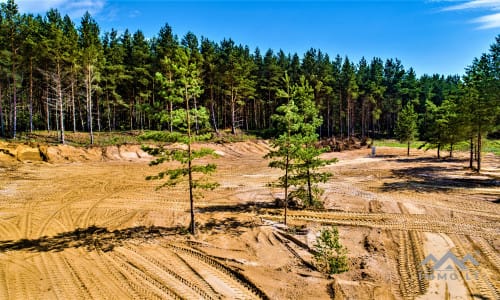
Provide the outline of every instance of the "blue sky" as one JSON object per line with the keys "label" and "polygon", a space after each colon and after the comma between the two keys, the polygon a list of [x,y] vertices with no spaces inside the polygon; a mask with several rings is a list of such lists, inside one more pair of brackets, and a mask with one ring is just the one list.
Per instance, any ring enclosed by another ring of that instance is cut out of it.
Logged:
{"label": "blue sky", "polygon": [[265,1],[240,1],[236,0],[214,1],[198,1],[124,0],[17,0],[21,11],[44,14],[50,7],[57,8],[64,14],[69,14],[77,24],[85,11],[89,10],[100,25],[103,32],[114,28],[122,32],[127,28],[131,31],[142,30],[147,37],[154,37],[163,25],[169,23],[180,38],[188,31],[194,32],[198,37],[204,36],[216,42],[229,37],[237,42],[254,48],[259,47],[263,53],[269,48],[276,51],[282,49],[286,52],[297,52],[300,56],[311,47],[318,48],[332,57],[338,54],[357,61],[364,55],[368,60],[375,56],[383,58],[399,58],[406,68],[413,67],[418,75],[438,73],[443,74],[463,74],[465,68],[474,58],[487,51],[500,31],[500,0],[446,1],[434,0],[379,1],[375,0],[335,1],[287,1],[283,0]]}

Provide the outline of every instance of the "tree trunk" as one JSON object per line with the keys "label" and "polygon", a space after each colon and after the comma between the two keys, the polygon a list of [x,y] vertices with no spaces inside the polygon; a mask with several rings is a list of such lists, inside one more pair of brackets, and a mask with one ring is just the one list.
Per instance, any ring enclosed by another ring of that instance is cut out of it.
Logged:
{"label": "tree trunk", "polygon": [[235,108],[236,96],[234,92],[234,90],[231,94],[231,131],[234,136],[236,134],[235,113]]}
{"label": "tree trunk", "polygon": [[101,132],[101,117],[99,101],[97,94],[96,96],[96,102],[97,118],[98,132]]}
{"label": "tree trunk", "polygon": [[351,135],[350,118],[351,104],[350,97],[348,97],[347,100],[347,107],[346,120],[347,136],[348,142],[349,140]]}
{"label": "tree trunk", "polygon": [[407,144],[407,156],[410,156],[410,143],[412,142],[408,141]]}
{"label": "tree trunk", "polygon": [[75,100],[74,83],[73,66],[71,68],[71,77],[72,75],[71,82],[71,96],[72,114],[73,132],[76,133],[76,111]]}
{"label": "tree trunk", "polygon": [[450,144],[450,152],[449,157],[452,158],[453,156],[453,144],[454,143]]}
{"label": "tree trunk", "polygon": [[437,158],[440,159],[440,151],[441,145],[442,144],[438,143],[437,148]]}
{"label": "tree trunk", "polygon": [[[284,217],[284,225],[287,226],[287,218],[288,200],[288,179],[289,163],[290,159],[289,150],[289,146],[287,150],[285,169],[285,198]],[[287,137],[290,138],[290,136]]]}
{"label": "tree trunk", "polygon": [[192,166],[192,160],[191,137],[191,127],[190,129],[191,124],[190,119],[189,104],[189,100],[188,96],[187,87],[185,88],[186,106],[187,132],[188,136],[188,173],[189,187],[190,209],[190,223],[189,230],[192,235],[196,234],[195,233],[195,226],[194,205],[193,187]]}
{"label": "tree trunk", "polygon": [[111,133],[111,108],[109,98],[109,93],[107,90],[106,94],[107,110],[107,117],[108,129]]}
{"label": "tree trunk", "polygon": [[170,106],[169,110],[170,118],[169,123],[170,129],[171,134],[173,131],[173,103],[171,100],[169,104]]}
{"label": "tree trunk", "polygon": [[474,152],[474,145],[473,138],[471,135],[470,140],[470,152],[469,167],[472,171],[473,168]]}
{"label": "tree trunk", "polygon": [[93,125],[92,108],[92,76],[91,65],[88,65],[87,68],[87,103],[88,117],[87,115],[88,120],[90,143],[92,146],[94,143]]}
{"label": "tree trunk", "polygon": [[46,118],[47,130],[49,133],[51,129],[50,122],[50,108],[49,101],[50,103],[49,92],[49,82],[47,82],[46,97]]}
{"label": "tree trunk", "polygon": [[330,102],[331,101],[327,100],[327,118],[326,116],[327,124],[327,137],[329,138],[331,137],[331,133],[330,128],[331,127],[330,122]]}
{"label": "tree trunk", "polygon": [[342,103],[341,92],[339,88],[339,122],[340,138],[342,142],[343,136],[343,131],[342,114]]}
{"label": "tree trunk", "polygon": [[211,109],[212,119],[214,127],[215,132],[218,133],[217,123],[216,121],[214,105],[215,101],[214,96],[214,92],[213,85],[211,85],[210,89],[210,93]]}
{"label": "tree trunk", "polygon": [[60,118],[59,120],[60,124],[59,129],[60,127],[60,141],[63,145],[65,143],[64,126],[64,120],[63,105],[62,84],[61,73],[60,66],[58,63],[57,68],[57,90],[58,98],[59,110]]}
{"label": "tree trunk", "polygon": [[307,181],[308,189],[309,205],[312,205],[313,203],[312,187],[311,180],[311,176],[309,167],[307,167]]}
{"label": "tree trunk", "polygon": [[30,75],[29,82],[30,80],[29,87],[29,121],[30,133],[34,132],[33,131],[33,59],[34,58],[30,57]]}
{"label": "tree trunk", "polygon": [[13,91],[13,120],[12,135],[13,139],[16,139],[17,129],[17,85],[16,70],[16,66],[15,62],[16,58],[15,50],[13,50],[14,52],[12,66],[12,75],[13,83],[12,81]]}
{"label": "tree trunk", "polygon": [[2,87],[0,84],[0,124],[1,136],[4,137],[5,137],[4,120],[3,114],[3,110],[2,101],[3,103],[2,94]]}
{"label": "tree trunk", "polygon": [[199,130],[198,117],[197,104],[196,97],[194,97],[194,101],[195,117],[195,132],[197,135]]}
{"label": "tree trunk", "polygon": [[479,130],[478,134],[477,147],[477,168],[476,172],[478,172],[479,173],[481,169],[481,160],[482,136],[481,132]]}

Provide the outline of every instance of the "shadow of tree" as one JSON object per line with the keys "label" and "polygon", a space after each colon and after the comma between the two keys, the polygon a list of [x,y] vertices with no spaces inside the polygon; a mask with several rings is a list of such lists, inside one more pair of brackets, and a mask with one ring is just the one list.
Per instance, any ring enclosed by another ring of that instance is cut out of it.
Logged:
{"label": "shadow of tree", "polygon": [[213,218],[209,219],[209,221],[202,225],[198,227],[198,230],[202,232],[217,231],[222,232],[226,234],[230,234],[234,235],[243,233],[245,228],[252,228],[258,226],[255,222],[251,220],[247,221],[243,221],[239,220],[234,217],[231,217],[223,219],[217,219]]}
{"label": "shadow of tree", "polygon": [[440,158],[434,157],[413,157],[415,158],[410,157],[406,157],[404,158],[399,158],[394,160],[395,162],[404,163],[411,163],[428,162],[437,163],[444,162],[442,163],[449,162],[455,162],[459,163],[468,161],[468,159],[463,158],[459,158],[451,157],[453,158],[447,157]]}
{"label": "shadow of tree", "polygon": [[35,239],[22,239],[15,241],[10,240],[4,241],[0,241],[0,252],[13,251],[47,252],[52,251],[62,251],[68,248],[79,248],[84,247],[89,251],[95,250],[110,251],[116,246],[120,245],[126,240],[141,238],[147,240],[169,235],[180,234],[185,232],[184,228],[176,227],[171,228],[154,226],[148,227],[142,226],[110,231],[106,228],[93,226],[84,229],[78,228],[73,231],[61,233],[51,237],[45,236]]}
{"label": "shadow of tree", "polygon": [[274,202],[248,202],[246,203],[236,204],[218,205],[214,205],[205,207],[201,207],[197,209],[200,213],[221,212],[257,212],[262,209],[271,208],[277,208],[277,204]]}
{"label": "shadow of tree", "polygon": [[500,180],[495,178],[461,177],[460,178],[447,176],[439,173],[444,171],[449,172],[460,172],[464,168],[449,166],[424,166],[420,167],[412,167],[403,169],[393,170],[392,173],[397,177],[401,178],[402,181],[384,183],[381,189],[385,192],[399,190],[411,190],[423,192],[427,192],[439,190],[446,191],[455,188],[473,188],[496,187],[500,186]]}

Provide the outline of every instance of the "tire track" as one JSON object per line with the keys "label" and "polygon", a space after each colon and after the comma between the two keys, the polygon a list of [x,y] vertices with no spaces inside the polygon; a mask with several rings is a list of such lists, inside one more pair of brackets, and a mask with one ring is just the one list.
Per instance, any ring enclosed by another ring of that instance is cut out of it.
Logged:
{"label": "tire track", "polygon": [[134,289],[142,294],[144,298],[165,299],[181,299],[183,298],[179,295],[169,287],[163,284],[143,271],[141,268],[132,262],[126,257],[123,257],[123,254],[120,254],[113,250],[109,255],[120,261],[119,266],[127,272],[121,273],[126,276],[130,282],[134,287]]}
{"label": "tire track", "polygon": [[[289,211],[288,218],[292,219],[317,222],[327,224],[333,224],[379,228],[393,230],[445,233],[468,235],[477,236],[488,238],[494,238],[500,228],[496,223],[487,223],[481,224],[478,222],[459,219],[443,218],[436,219],[435,217],[426,215],[377,213],[336,212],[330,211]],[[274,219],[283,219],[283,216],[272,214],[264,214],[260,217]]]}
{"label": "tire track", "polygon": [[184,258],[188,263],[192,267],[199,272],[199,261],[210,268],[204,270],[204,271],[211,272],[218,280],[223,282],[234,292],[233,296],[240,297],[244,299],[250,298],[251,299],[268,299],[264,292],[263,292],[247,279],[239,273],[232,270],[228,267],[220,263],[216,260],[201,252],[188,248],[181,247],[174,245],[165,245]]}
{"label": "tire track", "polygon": [[62,256],[62,252],[50,252],[47,256],[50,265],[53,266],[53,276],[56,276],[57,280],[55,284],[61,287],[65,295],[65,299],[75,297],[75,291],[81,300],[85,298],[81,294],[81,286],[84,285],[82,281],[78,281],[74,274],[71,273],[71,269],[68,269],[68,266],[64,263],[64,259]]}
{"label": "tire track", "polygon": [[109,226],[115,228],[117,228],[134,218],[138,213],[137,211],[129,212],[130,211],[125,211],[125,212],[121,214],[115,213],[119,215],[110,218],[106,218],[104,219],[108,219],[100,224],[100,225],[107,228]]}
{"label": "tire track", "polygon": [[50,287],[51,291],[54,293],[55,299],[68,299],[61,288],[58,284],[58,279],[56,273],[51,270],[49,270],[49,265],[47,262],[47,256],[50,254],[45,253],[41,252],[43,253],[40,253],[40,257],[42,265],[43,270],[45,274],[45,278],[49,279]]}
{"label": "tire track", "polygon": [[217,295],[217,298],[220,298],[222,296],[210,285],[211,284],[204,279],[194,268],[190,266],[188,262],[177,253],[173,252],[172,251],[172,256],[170,256],[171,258],[175,256],[176,260],[180,261],[180,264],[171,264],[174,265],[179,266],[184,266],[189,270],[185,273],[192,274],[194,274],[189,276],[185,276],[188,277],[195,282],[198,282],[198,285],[202,287],[207,291],[208,291],[214,295]]}
{"label": "tire track", "polygon": [[474,244],[478,246],[479,250],[483,253],[483,255],[493,267],[497,270],[498,274],[500,274],[500,257],[498,254],[488,242],[482,238],[476,237],[468,237],[470,241]]}
{"label": "tire track", "polygon": [[0,230],[4,233],[2,234],[3,238],[11,237],[11,239],[22,238],[22,236],[20,228],[10,222],[0,219]]}
{"label": "tire track", "polygon": [[418,275],[418,271],[417,265],[420,263],[416,259],[414,255],[413,247],[411,239],[409,232],[400,232],[399,241],[398,268],[401,280],[401,292],[404,299],[412,299],[422,293],[421,290],[421,280]]}
{"label": "tire track", "polygon": [[[118,249],[119,252],[125,250],[129,253],[121,253],[128,258],[135,257],[134,265],[139,265],[153,277],[157,281],[170,286],[171,289],[175,290],[177,294],[186,299],[193,299],[197,298],[210,299],[216,299],[218,298],[206,292],[198,286],[180,275],[177,272],[170,269],[154,258],[150,256],[140,253],[130,246],[126,246]],[[177,284],[173,283],[177,281]]]}
{"label": "tire track", "polygon": [[[118,294],[115,289],[114,295],[119,299],[125,299],[122,297],[117,297],[122,293],[133,299],[138,299],[140,298],[136,291],[130,284],[127,277],[119,270],[118,263],[102,251],[98,250],[95,252],[99,259],[95,259],[96,264],[107,277],[113,279],[112,283],[119,287],[118,290]],[[104,263],[105,260],[108,263]]]}
{"label": "tire track", "polygon": [[[97,299],[96,291],[100,291],[99,290],[98,286],[93,286],[86,283],[86,281],[94,277],[87,273],[80,276],[77,271],[84,272],[85,269],[82,266],[74,267],[70,262],[64,255],[62,252],[61,257],[63,262],[70,274],[73,279],[74,284],[75,282],[74,288],[80,292],[80,297],[78,298],[85,299]],[[96,288],[95,290],[92,288]]]}
{"label": "tire track", "polygon": [[[467,266],[468,270],[459,270],[463,278],[467,278],[468,280],[463,279],[469,287],[469,290],[478,290],[473,294],[478,294],[485,298],[494,299],[500,299],[500,293],[482,270],[481,272],[480,265],[477,269],[472,266]],[[467,253],[465,249],[463,244],[462,237],[455,235],[450,237],[455,245],[455,250],[458,257],[464,257]],[[475,270],[477,272],[472,275],[465,274],[471,270]],[[471,281],[473,284],[469,284]]]}
{"label": "tire track", "polygon": [[11,299],[11,297],[9,297],[9,289],[7,281],[6,272],[6,265],[2,264],[0,264],[0,299]]}

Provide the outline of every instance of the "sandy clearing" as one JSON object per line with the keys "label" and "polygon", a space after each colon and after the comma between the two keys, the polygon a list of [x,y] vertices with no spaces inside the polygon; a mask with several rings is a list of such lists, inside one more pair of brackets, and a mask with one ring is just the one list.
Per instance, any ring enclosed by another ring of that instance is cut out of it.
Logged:
{"label": "sandy clearing", "polygon": [[[324,157],[337,157],[340,161],[325,168],[335,174],[324,186],[325,208],[336,209],[336,213],[308,212],[289,219],[290,224],[307,233],[293,236],[312,248],[317,231],[327,224],[338,224],[342,242],[349,248],[350,271],[330,278],[310,268],[311,254],[293,241],[275,236],[280,229],[267,222],[279,222],[282,210],[270,207],[276,198],[284,196],[279,189],[271,189],[266,185],[280,176],[280,171],[267,168],[269,161],[262,158],[270,147],[263,141],[209,146],[224,155],[213,161],[219,165],[216,178],[222,186],[196,202],[199,233],[194,239],[186,237],[180,228],[188,223],[185,187],[155,191],[158,182],[144,180],[145,176],[154,174],[166,167],[148,167],[148,160],[135,152],[136,146],[86,150],[58,146],[60,158],[50,163],[21,163],[6,159],[0,162],[0,280],[1,299],[74,297],[98,299],[120,294],[122,298],[171,298],[177,295],[197,295],[201,298],[216,298],[222,294],[230,298],[258,298],[260,293],[249,288],[251,283],[272,299],[327,299],[333,296],[357,299],[444,298],[447,292],[454,297],[470,296],[470,290],[491,298],[500,287],[496,269],[500,240],[491,233],[500,231],[496,200],[499,194],[498,186],[489,184],[490,178],[469,177],[460,160],[438,161],[428,153],[417,151],[408,159],[404,149],[377,148],[378,157],[368,157],[368,149],[328,154]],[[416,272],[419,261],[431,252],[437,256],[454,245],[456,239],[460,240],[463,253],[478,249],[482,252],[480,270],[484,275],[478,282],[422,282],[408,275]],[[500,161],[496,156],[486,156],[485,167],[494,172]],[[475,181],[467,188],[458,186],[452,181],[461,180],[467,185],[470,178]],[[463,233],[452,238],[443,232]],[[429,288],[421,292],[419,285]]]}

